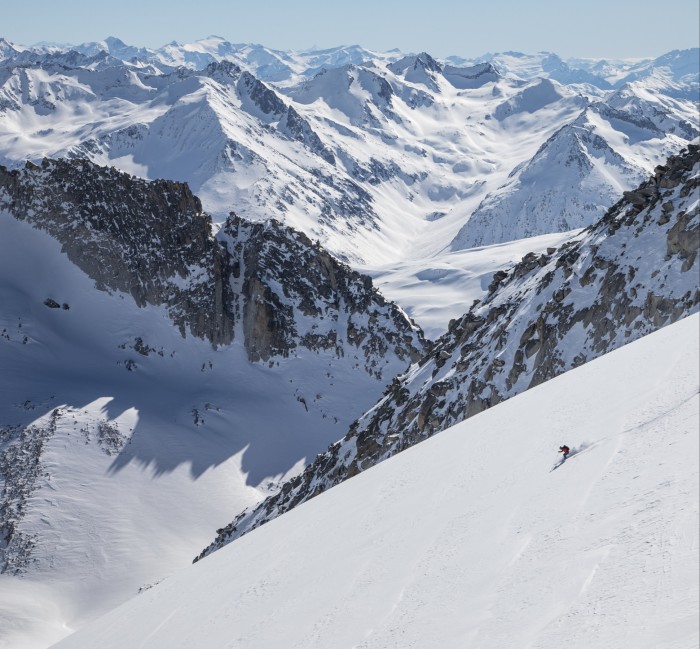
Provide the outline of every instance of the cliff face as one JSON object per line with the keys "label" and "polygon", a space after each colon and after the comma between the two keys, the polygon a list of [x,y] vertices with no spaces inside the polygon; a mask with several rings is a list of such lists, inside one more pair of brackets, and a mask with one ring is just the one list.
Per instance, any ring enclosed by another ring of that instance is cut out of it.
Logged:
{"label": "cliff face", "polygon": [[654,176],[614,205],[600,221],[583,232],[577,240],[539,256],[530,254],[508,272],[496,273],[484,303],[475,303],[468,313],[451,323],[449,331],[434,344],[429,354],[394,381],[381,401],[354,423],[346,437],[309,465],[303,474],[284,484],[282,490],[255,508],[243,512],[230,524],[221,530],[213,544],[203,551],[202,556],[330,487],[444,429],[585,362],[697,311],[700,300],[697,259],[700,242],[700,209],[697,196],[700,185],[700,149],[692,146],[657,169]]}
{"label": "cliff face", "polygon": [[268,361],[275,355],[288,356],[297,348],[328,352],[338,357],[357,355],[357,366],[378,379],[388,382],[393,377],[391,359],[396,358],[406,365],[418,359],[425,345],[422,334],[396,305],[386,300],[374,289],[370,278],[356,272],[338,261],[303,234],[290,230],[274,220],[266,223],[251,223],[231,215],[217,237],[227,247],[234,281],[242,296],[241,329],[249,358],[254,361]]}
{"label": "cliff face", "polygon": [[370,279],[341,264],[307,238],[275,221],[252,225],[231,214],[217,237],[212,236],[211,220],[186,184],[166,180],[147,181],[84,161],[44,160],[40,167],[29,163],[22,170],[10,171],[0,166],[0,208],[48,233],[59,241],[70,260],[95,281],[96,289],[129,293],[139,306],[164,305],[180,332],[209,340],[215,346],[230,344],[238,331],[251,361],[268,361],[275,355],[288,356],[295,347],[330,350],[339,356],[345,353],[344,345],[360,350],[364,369],[377,379],[390,380],[395,369],[389,356],[405,363],[417,360],[425,344],[421,333],[396,306],[385,300],[373,287]]}
{"label": "cliff face", "polygon": [[161,180],[151,182],[139,179],[111,168],[100,167],[86,161],[44,160],[40,167],[29,163],[22,170],[10,171],[0,166],[0,208],[46,232],[59,241],[70,260],[94,280],[98,290],[118,291],[130,294],[139,306],[164,305],[184,336],[188,330],[195,336],[208,339],[215,345],[230,344],[233,336],[232,303],[234,299],[227,282],[228,269],[225,251],[211,236],[211,220],[202,210],[200,201],[184,183]]}

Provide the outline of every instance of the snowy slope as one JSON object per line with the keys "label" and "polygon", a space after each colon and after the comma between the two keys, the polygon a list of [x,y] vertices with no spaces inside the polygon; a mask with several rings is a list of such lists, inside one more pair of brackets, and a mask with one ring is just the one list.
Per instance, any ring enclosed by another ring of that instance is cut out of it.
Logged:
{"label": "snowy slope", "polygon": [[[575,119],[558,130],[545,142],[528,162],[513,169],[506,182],[495,191],[486,196],[452,242],[453,249],[459,250],[552,232],[561,232],[589,225],[598,220],[621,193],[642,181],[660,154],[666,157],[678,151],[678,146],[699,136],[697,113],[686,112],[675,99],[652,91],[640,83],[622,86],[604,100],[591,102]],[[517,106],[522,111],[554,98],[553,88],[543,91],[544,81],[539,81],[505,104],[507,116]],[[526,102],[523,98],[527,90],[538,92]]]}
{"label": "snowy slope", "polygon": [[236,512],[266,496],[347,430],[349,423],[379,397],[387,381],[410,362],[395,353],[421,338],[399,309],[376,293],[369,278],[353,273],[308,239],[275,223],[253,224],[231,217],[213,239],[209,219],[186,187],[166,181],[147,182],[83,162],[49,162],[12,173],[0,168],[0,573],[0,647],[43,647],[182,566],[210,539],[211,530],[227,522]]}
{"label": "snowy slope", "polygon": [[571,232],[556,233],[452,252],[431,257],[417,256],[410,260],[378,267],[360,267],[361,271],[369,274],[382,294],[400,305],[413,320],[418,323],[429,340],[435,340],[447,332],[450,321],[463,315],[476,300],[483,300],[488,294],[488,288],[497,272],[502,272],[518,263],[528,253],[543,254],[549,248],[558,248],[581,232],[577,230]]}
{"label": "snowy slope", "polygon": [[[454,427],[339,486],[136,597],[57,645],[62,649],[237,647],[351,648],[426,647],[497,649],[519,646],[538,648],[688,649],[698,645],[698,411],[698,318],[697,314],[568,373]],[[558,445],[565,442],[580,451],[552,472]]]}
{"label": "snowy slope", "polygon": [[698,310],[700,303],[696,264],[700,250],[700,205],[697,192],[700,181],[700,148],[692,146],[681,155],[670,158],[657,174],[613,206],[603,219],[557,249],[549,248],[541,254],[528,253],[515,267],[494,274],[486,296],[449,324],[449,329],[407,373],[396,377],[382,399],[356,422],[344,438],[332,446],[278,492],[253,508],[242,512],[217,534],[215,541],[203,551],[205,555],[352,476],[442,430],[556,376]]}

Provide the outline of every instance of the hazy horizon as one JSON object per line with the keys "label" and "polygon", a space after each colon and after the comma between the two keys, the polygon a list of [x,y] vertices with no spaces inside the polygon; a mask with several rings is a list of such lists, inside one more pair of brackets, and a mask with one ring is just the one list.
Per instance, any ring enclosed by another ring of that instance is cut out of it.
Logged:
{"label": "hazy horizon", "polygon": [[38,0],[30,4],[16,5],[4,15],[0,36],[24,47],[43,42],[75,45],[114,36],[133,46],[157,48],[173,41],[188,43],[216,34],[232,43],[258,43],[275,50],[294,51],[356,45],[376,51],[428,52],[437,57],[457,56],[472,58],[492,52],[517,51],[527,53],[550,50],[565,58],[652,58],[674,49],[686,49],[700,46],[697,24],[700,20],[700,9],[696,0],[666,0],[662,20],[649,19],[659,15],[658,4],[647,0],[619,0],[615,3],[591,0],[583,6],[561,6],[551,9],[549,0],[531,0],[527,5],[510,0],[488,4],[456,6],[446,0],[435,0],[428,6],[415,0],[379,3],[357,0],[351,8],[341,9],[321,0],[307,0],[293,5],[275,0],[268,0],[262,12],[257,5],[220,0],[200,0],[192,11],[177,10],[163,0],[152,0],[148,4],[135,0],[127,0],[106,6],[87,0],[73,0],[70,13],[58,3]]}

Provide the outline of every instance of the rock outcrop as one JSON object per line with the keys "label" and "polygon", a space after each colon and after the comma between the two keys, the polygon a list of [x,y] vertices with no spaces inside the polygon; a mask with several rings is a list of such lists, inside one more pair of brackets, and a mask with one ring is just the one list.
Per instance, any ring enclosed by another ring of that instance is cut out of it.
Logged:
{"label": "rock outcrop", "polygon": [[370,278],[337,261],[326,251],[303,234],[289,229],[274,220],[264,223],[251,223],[232,214],[219,233],[218,240],[227,246],[233,284],[239,287],[243,298],[240,316],[245,347],[251,361],[267,361],[274,356],[289,356],[298,348],[327,352],[339,357],[349,353],[361,353],[363,367],[368,374],[387,382],[392,379],[390,359],[398,359],[406,365],[417,360],[425,346],[422,333],[395,304],[388,301],[373,287]]}
{"label": "rock outcrop", "polygon": [[195,336],[208,339],[215,345],[229,344],[233,337],[232,303],[234,299],[227,282],[228,268],[225,250],[211,235],[211,220],[186,184],[166,180],[146,181],[108,167],[101,167],[84,160],[45,160],[38,166],[28,162],[24,169],[11,171],[0,166],[0,209],[9,211],[13,216],[45,231],[60,242],[69,259],[95,281],[98,290],[120,291],[131,295],[138,305],[164,305],[184,336],[188,330]]}
{"label": "rock outcrop", "polygon": [[297,347],[328,350],[341,357],[349,348],[361,351],[365,371],[377,379],[389,381],[395,372],[394,359],[406,365],[419,357],[425,345],[422,333],[397,306],[384,299],[374,288],[370,278],[351,270],[305,236],[275,221],[253,224],[231,214],[216,237],[212,235],[212,222],[186,184],[166,180],[148,181],[82,160],[44,160],[40,166],[29,163],[21,170],[10,171],[0,166],[0,208],[57,238],[70,260],[95,281],[96,289],[130,294],[139,306],[164,305],[180,332],[209,340],[215,346],[231,344],[238,329],[251,361],[268,361],[275,355],[287,356]]}
{"label": "rock outcrop", "polygon": [[[182,370],[175,384],[200,387],[203,378],[186,374],[199,364],[188,359],[178,366],[154,332],[173,331],[159,326],[164,316],[174,322],[184,339],[181,349],[191,350],[193,359],[213,351],[207,345],[191,344],[192,337],[208,341],[221,359],[246,359],[265,368],[240,366],[228,377],[269,376],[281,371],[289,377],[275,397],[297,409],[301,403],[310,418],[290,427],[284,415],[270,415],[268,427],[283,430],[289,447],[310,430],[324,435],[309,457],[343,434],[351,420],[380,396],[383,386],[425,353],[426,344],[421,331],[399,308],[376,291],[370,278],[344,265],[304,235],[275,221],[252,223],[231,214],[214,236],[211,220],[186,184],[161,180],[148,181],[82,160],[43,161],[12,172],[0,166],[0,224],[17,219],[56,239],[69,260],[94,282],[94,289],[115,294],[111,309],[153,308],[142,323],[119,333],[96,334],[100,342],[88,355],[94,366],[86,371],[99,394],[115,395],[113,349],[124,350],[116,364],[137,373],[142,360],[150,356],[149,375],[154,385]],[[29,510],[36,511],[36,492],[63,469],[44,457],[56,434],[56,425],[64,414],[72,415],[68,433],[77,443],[94,444],[117,461],[133,430],[122,430],[113,417],[91,421],[86,410],[43,403],[44,415],[17,416],[17,409],[34,410],[32,388],[46,358],[62,357],[62,337],[52,349],[29,345],[31,331],[41,339],[41,318],[29,317],[29,327],[10,332],[1,325],[3,343],[19,343],[2,349],[5,354],[17,352],[19,346],[34,354],[17,361],[28,370],[3,379],[25,384],[19,400],[3,402],[0,421],[0,571],[16,574],[33,571],[41,532],[27,522]],[[347,401],[349,413],[341,424],[331,409],[309,401],[302,388],[315,385],[315,401]],[[40,314],[72,309],[43,292],[33,299]],[[84,358],[53,374],[68,383]],[[191,410],[195,428],[203,424],[202,413],[197,402]],[[232,384],[230,410],[244,410]],[[147,426],[138,429],[138,435],[149,438],[156,432]],[[210,357],[201,356],[202,368],[213,369]],[[335,388],[331,369],[344,377]],[[281,359],[295,357],[294,372]],[[9,373],[12,366],[3,355],[2,369]],[[88,294],[84,304],[101,302]],[[231,349],[234,345],[244,349],[246,357]],[[14,272],[6,263],[2,273]],[[126,391],[125,403],[135,398]]]}

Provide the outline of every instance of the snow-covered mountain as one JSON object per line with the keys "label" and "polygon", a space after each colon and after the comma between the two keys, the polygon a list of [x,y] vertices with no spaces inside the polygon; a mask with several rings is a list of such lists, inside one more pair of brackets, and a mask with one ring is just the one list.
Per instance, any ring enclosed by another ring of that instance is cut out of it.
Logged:
{"label": "snow-covered mountain", "polygon": [[274,491],[280,481],[303,469],[307,461],[343,435],[350,423],[379,397],[389,380],[424,352],[422,332],[373,288],[370,278],[353,271],[303,235],[274,221],[254,224],[231,215],[213,237],[211,220],[186,185],[171,181],[147,181],[84,161],[47,161],[12,171],[0,167],[0,437],[0,635],[12,647],[43,634],[44,646],[182,566],[233,513]]}
{"label": "snow-covered mountain", "polygon": [[[458,250],[528,237],[546,232],[567,231],[589,225],[602,216],[620,194],[634,184],[642,181],[656,155],[662,150],[666,156],[674,153],[679,142],[694,140],[699,134],[692,113],[677,112],[677,103],[674,99],[649,93],[640,84],[635,87],[626,84],[602,101],[592,102],[570,123],[563,126],[546,141],[529,161],[513,170],[505,184],[486,196],[452,242],[453,248]],[[506,104],[507,114],[516,109],[532,111],[555,100],[557,96],[551,82],[544,80],[527,87]]]}
{"label": "snow-covered mountain", "polygon": [[226,527],[219,530],[217,539],[201,553],[201,557],[350,477],[440,431],[573,368],[700,309],[697,259],[700,246],[700,147],[691,145],[688,151],[657,168],[655,176],[614,205],[604,218],[558,249],[550,248],[544,255],[530,254],[509,271],[495,274],[486,299],[476,302],[465,315],[451,322],[449,332],[436,341],[428,354],[404,375],[396,378],[384,397],[352,426],[349,433],[266,501],[242,513]]}
{"label": "snow-covered mountain", "polygon": [[[57,645],[57,649],[172,649],[242,647],[346,648],[423,647],[553,647],[633,649],[659,647],[698,646],[698,412],[698,318],[697,314],[567,373],[476,416],[368,470],[144,592]],[[577,452],[553,471],[558,446],[566,442]]]}
{"label": "snow-covered mountain", "polygon": [[[697,85],[700,66],[700,48],[692,48],[685,50],[673,50],[654,59],[615,60],[574,58],[564,61],[553,52],[541,52],[530,54],[515,51],[486,54],[474,60],[491,63],[499,72],[528,81],[539,78],[549,78],[564,84],[583,84],[603,90],[619,87],[633,80],[662,76],[672,83],[679,83],[687,91]],[[450,56],[448,60],[462,65],[473,60]]]}
{"label": "snow-covered mountain", "polygon": [[[0,569],[0,645],[41,649],[103,613],[173,574],[221,532],[210,551],[428,436],[698,310],[698,146],[658,167],[699,135],[697,51],[669,53],[653,61],[563,61],[553,53],[488,55],[474,60],[433,58],[429,53],[371,52],[357,46],[289,53],[213,37],[154,49],[135,47],[112,37],[91,44],[24,47],[0,39],[0,196]],[[406,314],[428,324],[432,346]]]}
{"label": "snow-covered mountain", "polygon": [[[306,234],[355,267],[375,268],[470,247],[587,226],[602,215],[614,196],[633,187],[658,164],[699,134],[696,97],[698,84],[690,54],[676,52],[628,71],[606,89],[553,73],[564,65],[555,55],[507,55],[522,68],[500,64],[499,60],[439,62],[429,55],[378,54],[354,47],[315,52],[281,54],[259,46],[230,44],[215,36],[187,47],[170,43],[168,64],[162,51],[131,47],[114,38],[74,48],[26,49],[7,47],[0,68],[0,161],[11,167],[48,157],[81,157],[148,178],[166,178],[188,182],[217,221],[224,221],[231,208],[249,221],[277,218]],[[275,81],[261,69],[287,66],[297,76]]]}

